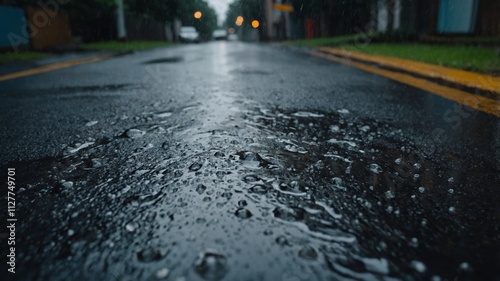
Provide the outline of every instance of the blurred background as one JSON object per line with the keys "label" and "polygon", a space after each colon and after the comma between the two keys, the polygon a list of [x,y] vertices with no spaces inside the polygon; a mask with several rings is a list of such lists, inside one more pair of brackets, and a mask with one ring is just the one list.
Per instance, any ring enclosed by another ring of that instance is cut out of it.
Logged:
{"label": "blurred background", "polygon": [[[497,44],[500,33],[500,0],[414,0],[410,1],[394,0],[345,1],[339,0],[192,0],[99,0],[79,1],[57,0],[1,0],[0,5],[0,48],[5,51],[24,49],[43,50],[73,48],[83,43],[115,40],[138,41],[151,40],[173,42],[182,41],[181,26],[190,26],[195,28],[201,41],[216,39],[237,39],[245,41],[275,41],[334,37],[345,35],[368,35],[371,41],[419,41],[430,42],[455,41],[462,43],[473,37],[482,37],[481,42],[473,39],[473,43]],[[226,34],[220,31],[214,36],[215,30],[224,30]]]}

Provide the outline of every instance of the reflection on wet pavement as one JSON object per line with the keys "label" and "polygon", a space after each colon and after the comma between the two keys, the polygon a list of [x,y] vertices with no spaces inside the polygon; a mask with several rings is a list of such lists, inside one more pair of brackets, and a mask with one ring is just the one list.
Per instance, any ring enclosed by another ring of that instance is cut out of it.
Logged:
{"label": "reflection on wet pavement", "polygon": [[[239,280],[239,276],[249,276],[245,280],[451,280],[457,276],[466,280],[490,276],[488,271],[498,260],[498,222],[483,213],[495,212],[499,195],[490,179],[497,177],[494,163],[479,161],[472,167],[452,165],[456,155],[427,153],[427,147],[405,138],[400,129],[374,120],[356,118],[347,110],[340,108],[335,112],[294,111],[263,107],[234,93],[215,91],[210,98],[183,109],[148,111],[132,118],[135,125],[118,135],[100,139],[91,139],[68,145],[59,156],[23,164],[26,176],[19,192],[25,199],[18,204],[19,212],[27,219],[21,227],[28,243],[18,257],[23,267],[36,269],[22,274],[34,280],[163,280],[223,280]],[[117,117],[117,126],[124,120]]]}

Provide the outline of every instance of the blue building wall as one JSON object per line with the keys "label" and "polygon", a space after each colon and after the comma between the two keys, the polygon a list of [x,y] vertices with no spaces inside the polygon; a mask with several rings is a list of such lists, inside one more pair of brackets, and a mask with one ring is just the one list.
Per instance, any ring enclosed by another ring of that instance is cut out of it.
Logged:
{"label": "blue building wall", "polygon": [[16,50],[19,48],[25,48],[29,47],[29,39],[27,35],[25,14],[23,8],[18,8],[0,5],[0,49],[7,49],[11,48]]}

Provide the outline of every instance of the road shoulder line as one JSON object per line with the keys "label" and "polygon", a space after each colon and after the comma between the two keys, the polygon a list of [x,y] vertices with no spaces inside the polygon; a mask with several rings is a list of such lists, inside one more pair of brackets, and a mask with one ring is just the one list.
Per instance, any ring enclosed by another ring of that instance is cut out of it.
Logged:
{"label": "road shoulder line", "polygon": [[319,52],[326,53],[345,58],[353,59],[365,62],[374,63],[382,66],[401,70],[406,72],[413,73],[417,75],[434,79],[440,79],[452,83],[479,90],[491,92],[500,95],[500,77],[496,77],[488,75],[450,68],[404,59],[377,55],[373,55],[326,47],[322,47],[318,49]]}
{"label": "road shoulder line", "polygon": [[480,96],[475,95],[459,90],[451,88],[423,79],[418,78],[410,75],[391,71],[375,67],[364,63],[358,62],[345,58],[317,51],[312,51],[313,55],[327,59],[344,64],[350,65],[358,68],[362,70],[377,74],[388,78],[435,94],[445,98],[459,103],[480,111],[499,117],[500,117],[500,104],[498,101]]}
{"label": "road shoulder line", "polygon": [[0,76],[0,81],[4,81],[23,77],[37,74],[51,71],[59,69],[71,67],[76,65],[94,62],[100,61],[112,57],[117,56],[117,54],[111,53],[110,54],[106,54],[83,58],[66,61],[47,65],[30,69],[3,75]]}

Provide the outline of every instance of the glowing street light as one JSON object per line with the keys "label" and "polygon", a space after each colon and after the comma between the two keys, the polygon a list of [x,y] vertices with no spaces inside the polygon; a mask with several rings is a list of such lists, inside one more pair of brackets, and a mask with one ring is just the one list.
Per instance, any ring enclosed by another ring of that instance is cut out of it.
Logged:
{"label": "glowing street light", "polygon": [[242,16],[238,16],[235,23],[237,26],[241,26],[242,25],[244,20]]}
{"label": "glowing street light", "polygon": [[254,29],[258,28],[260,24],[258,20],[253,20],[251,23],[251,24]]}
{"label": "glowing street light", "polygon": [[194,18],[199,19],[202,17],[202,13],[200,11],[196,11],[194,14]]}

